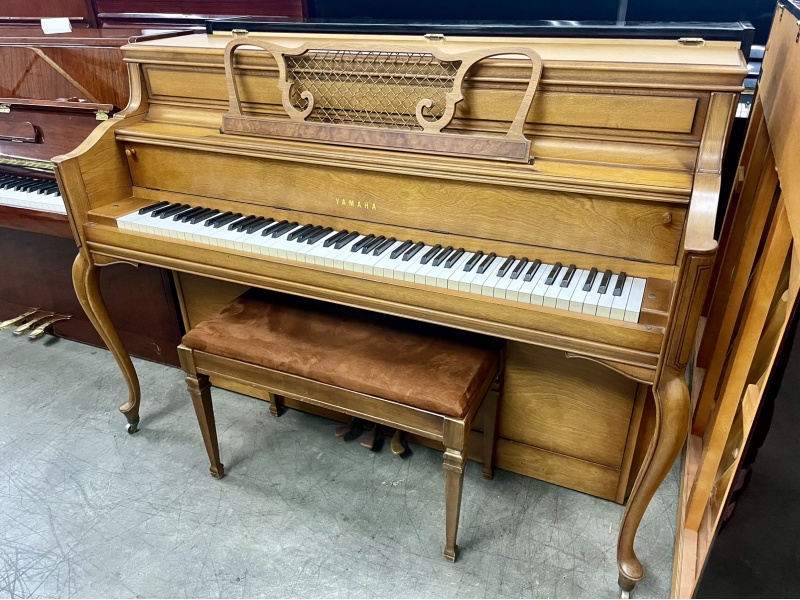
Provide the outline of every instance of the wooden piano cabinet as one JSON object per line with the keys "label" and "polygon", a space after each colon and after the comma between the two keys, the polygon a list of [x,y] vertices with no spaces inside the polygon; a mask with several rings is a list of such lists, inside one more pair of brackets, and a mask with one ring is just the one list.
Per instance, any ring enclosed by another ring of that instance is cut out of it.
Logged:
{"label": "wooden piano cabinet", "polygon": [[[642,440],[639,427],[652,429],[652,410],[648,410],[649,420],[642,418],[648,388],[593,362],[567,357],[564,353],[527,344],[508,342],[504,393],[500,410],[496,459],[498,467],[620,503],[624,502],[643,458]],[[206,319],[249,288],[244,285],[205,278],[183,273],[174,273],[185,330]],[[267,400],[258,390],[225,378],[213,379],[214,385]],[[292,407],[316,413],[320,412],[309,405],[293,402]],[[480,444],[470,456],[481,461]]]}
{"label": "wooden piano cabinet", "polygon": [[[73,316],[68,320],[53,324],[55,336],[103,347],[103,341],[81,308],[72,285],[71,270],[75,254],[75,245],[71,235],[64,237],[6,228],[0,224],[0,254],[3,258],[0,268],[0,321],[15,316],[32,306]],[[169,271],[147,266],[114,265],[102,271],[101,288],[112,319],[131,354],[138,357],[178,366],[177,348],[182,334],[175,316],[177,310]]]}

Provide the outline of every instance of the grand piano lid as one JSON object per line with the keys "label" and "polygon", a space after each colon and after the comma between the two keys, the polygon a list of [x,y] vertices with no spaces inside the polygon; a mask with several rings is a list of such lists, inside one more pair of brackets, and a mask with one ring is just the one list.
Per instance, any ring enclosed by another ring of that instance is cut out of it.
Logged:
{"label": "grand piano lid", "polygon": [[346,34],[424,35],[431,36],[508,37],[610,38],[623,39],[685,39],[689,43],[700,38],[707,41],[738,41],[746,57],[754,40],[755,28],[748,22],[637,22],[553,20],[507,22],[497,21],[414,21],[351,19],[346,20],[306,19],[291,22],[243,17],[208,20],[206,24],[206,33],[211,34],[245,30],[252,32]]}

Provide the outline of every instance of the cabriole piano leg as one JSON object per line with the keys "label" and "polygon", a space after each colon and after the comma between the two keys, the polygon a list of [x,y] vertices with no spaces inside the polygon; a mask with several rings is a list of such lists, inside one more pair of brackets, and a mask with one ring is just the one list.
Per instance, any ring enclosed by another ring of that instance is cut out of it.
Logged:
{"label": "cabriole piano leg", "polygon": [[665,478],[685,443],[690,417],[690,403],[689,392],[682,372],[672,368],[665,368],[659,383],[653,389],[656,411],[656,421],[655,428],[645,461],[635,483],[623,516],[618,542],[617,557],[619,576],[619,584],[623,598],[627,597],[644,575],[644,569],[633,548],[634,540],[643,515],[658,488]]}
{"label": "cabriole piano leg", "polygon": [[125,379],[128,389],[128,398],[119,408],[128,421],[126,428],[129,433],[134,433],[138,430],[140,397],[141,396],[138,378],[130,358],[110,318],[101,294],[99,284],[99,268],[86,258],[83,253],[79,253],[74,261],[72,273],[73,284],[78,298],[83,309],[114,357]]}

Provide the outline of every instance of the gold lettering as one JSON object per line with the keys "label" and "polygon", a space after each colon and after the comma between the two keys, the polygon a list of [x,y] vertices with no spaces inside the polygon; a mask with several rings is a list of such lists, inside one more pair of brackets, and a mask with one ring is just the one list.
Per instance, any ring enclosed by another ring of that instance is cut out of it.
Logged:
{"label": "gold lettering", "polygon": [[355,204],[353,200],[349,200],[349,206],[354,208]]}
{"label": "gold lettering", "polygon": [[372,208],[372,210],[377,210],[376,205],[373,201]]}

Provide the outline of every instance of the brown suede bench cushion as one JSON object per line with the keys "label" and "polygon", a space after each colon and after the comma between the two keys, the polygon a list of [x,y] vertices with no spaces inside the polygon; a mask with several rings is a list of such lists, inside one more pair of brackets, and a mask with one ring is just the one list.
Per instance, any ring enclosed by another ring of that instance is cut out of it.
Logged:
{"label": "brown suede bench cushion", "polygon": [[463,417],[485,383],[497,373],[501,342],[497,339],[356,309],[269,292],[251,290],[230,303],[214,316],[199,324],[184,336],[183,344],[192,349],[257,365],[456,418]]}

